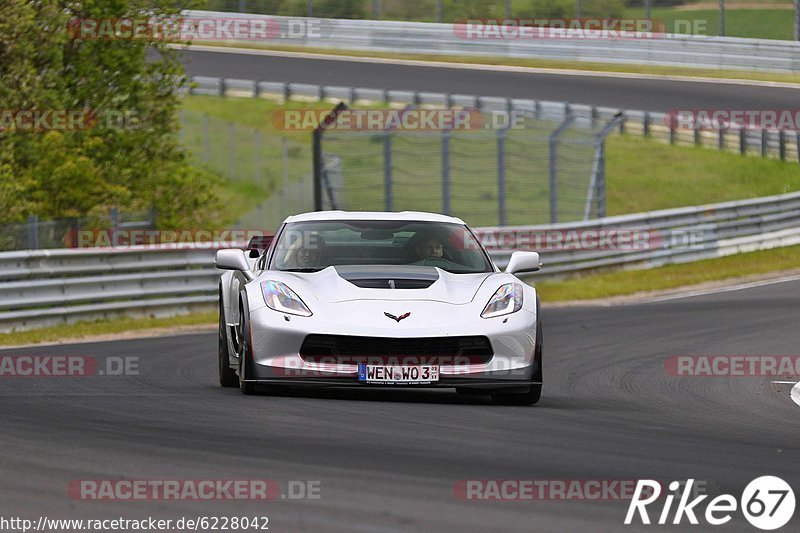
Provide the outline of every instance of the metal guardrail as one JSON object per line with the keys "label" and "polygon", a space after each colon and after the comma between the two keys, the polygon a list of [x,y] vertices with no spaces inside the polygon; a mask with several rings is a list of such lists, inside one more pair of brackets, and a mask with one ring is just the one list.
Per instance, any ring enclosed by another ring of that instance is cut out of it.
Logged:
{"label": "metal guardrail", "polygon": [[[0,253],[0,331],[21,330],[49,325],[129,313],[169,315],[197,306],[212,307],[217,299],[219,272],[213,265],[213,256],[217,246],[211,243],[194,247],[181,246],[20,251]],[[540,226],[481,228],[476,231],[482,235],[545,233],[569,234],[616,230],[637,231],[652,238],[642,249],[599,249],[543,250],[544,271],[531,277],[533,281],[544,276],[562,276],[573,272],[620,268],[641,269],[770,248],[800,244],[800,192],[771,197],[611,217],[588,221]],[[498,266],[506,266],[511,250],[493,249],[491,253]],[[693,239],[689,244],[681,237],[691,235]]]}
{"label": "metal guardrail", "polygon": [[623,110],[608,107],[552,101],[398,90],[304,84],[194,76],[190,79],[189,94],[235,97],[250,97],[280,100],[331,101],[344,101],[354,104],[380,103],[398,107],[410,105],[440,107],[474,108],[489,113],[516,113],[529,116],[537,120],[563,121],[572,115],[575,127],[594,128],[613,119],[619,111],[623,113],[617,131],[648,137],[679,145],[693,145],[720,150],[800,162],[800,131],[789,131],[755,128],[738,128],[706,130],[699,127],[679,128],[676,120],[669,120],[668,113],[637,110]]}
{"label": "metal guardrail", "polygon": [[226,40],[226,44],[307,46],[316,48],[360,50],[398,53],[483,56],[605,63],[642,64],[701,68],[790,72],[800,72],[800,43],[791,41],[671,34],[654,34],[645,38],[529,38],[505,39],[489,38],[481,39],[465,37],[465,29],[452,24],[390,21],[300,18],[206,11],[186,11],[185,16],[189,19],[269,19],[284,28],[289,24],[310,24],[314,27],[321,27],[323,31],[294,33],[282,31],[264,42]]}

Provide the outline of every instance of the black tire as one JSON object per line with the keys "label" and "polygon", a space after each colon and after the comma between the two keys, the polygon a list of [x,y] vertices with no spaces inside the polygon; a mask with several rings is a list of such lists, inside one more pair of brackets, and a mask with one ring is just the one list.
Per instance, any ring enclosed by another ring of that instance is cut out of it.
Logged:
{"label": "black tire", "polygon": [[237,387],[239,384],[237,373],[230,367],[228,344],[226,328],[227,328],[224,318],[224,312],[221,291],[220,296],[219,311],[220,315],[219,320],[219,337],[218,358],[219,382],[222,387]]}
{"label": "black tire", "polygon": [[499,391],[492,394],[493,401],[500,404],[509,405],[534,405],[540,400],[542,388],[542,378],[543,374],[542,369],[542,330],[540,318],[538,311],[539,306],[537,301],[537,327],[536,336],[537,342],[535,350],[535,360],[538,364],[531,378],[532,383],[528,392],[522,393],[508,393]]}
{"label": "black tire", "polygon": [[238,356],[239,360],[238,381],[239,387],[243,394],[250,395],[255,394],[256,390],[255,383],[246,381],[252,359],[252,350],[250,346],[250,329],[249,312],[246,301],[246,297],[243,293],[240,297],[240,318],[238,327],[240,340]]}

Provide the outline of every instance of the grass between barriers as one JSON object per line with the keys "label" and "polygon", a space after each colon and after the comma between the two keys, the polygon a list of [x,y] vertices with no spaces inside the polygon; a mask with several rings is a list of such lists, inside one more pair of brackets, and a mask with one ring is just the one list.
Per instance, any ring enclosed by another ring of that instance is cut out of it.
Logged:
{"label": "grass between barriers", "polygon": [[416,54],[370,51],[347,50],[299,46],[261,45],[249,43],[231,44],[199,41],[195,44],[219,47],[257,49],[279,52],[293,52],[351,57],[455,63],[469,65],[484,65],[584,71],[603,73],[635,74],[692,78],[710,78],[724,80],[763,81],[800,84],[800,74],[781,73],[761,71],[739,70],[709,69],[641,64],[624,64],[592,62],[477,56],[469,56],[438,54]]}

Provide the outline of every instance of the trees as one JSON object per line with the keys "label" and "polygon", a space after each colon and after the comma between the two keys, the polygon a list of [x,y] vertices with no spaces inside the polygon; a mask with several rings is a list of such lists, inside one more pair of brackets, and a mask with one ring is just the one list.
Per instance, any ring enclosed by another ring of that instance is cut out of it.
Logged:
{"label": "trees", "polygon": [[177,51],[158,38],[85,40],[73,39],[68,30],[70,22],[83,19],[147,19],[152,16],[174,17],[179,11],[169,0],[40,0],[36,2],[6,0],[0,4],[0,111],[12,117],[23,111],[80,111],[88,118],[85,129],[50,127],[43,131],[0,131],[0,222],[15,222],[32,213],[45,218],[93,216],[115,206],[131,210],[154,208],[173,224],[202,223],[202,211],[192,197],[214,204],[216,184],[208,174],[195,172],[188,164],[176,137],[176,114],[179,103],[178,88],[185,82]]}

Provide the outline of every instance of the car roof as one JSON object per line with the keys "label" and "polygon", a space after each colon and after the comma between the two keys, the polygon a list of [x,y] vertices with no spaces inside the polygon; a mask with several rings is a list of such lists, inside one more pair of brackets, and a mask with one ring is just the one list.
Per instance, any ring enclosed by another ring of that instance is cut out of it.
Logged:
{"label": "car roof", "polygon": [[344,211],[340,210],[332,210],[330,211],[320,211],[305,213],[287,217],[285,223],[312,221],[335,221],[358,220],[378,220],[405,221],[454,223],[464,225],[465,223],[459,218],[433,213],[409,211],[397,212]]}

